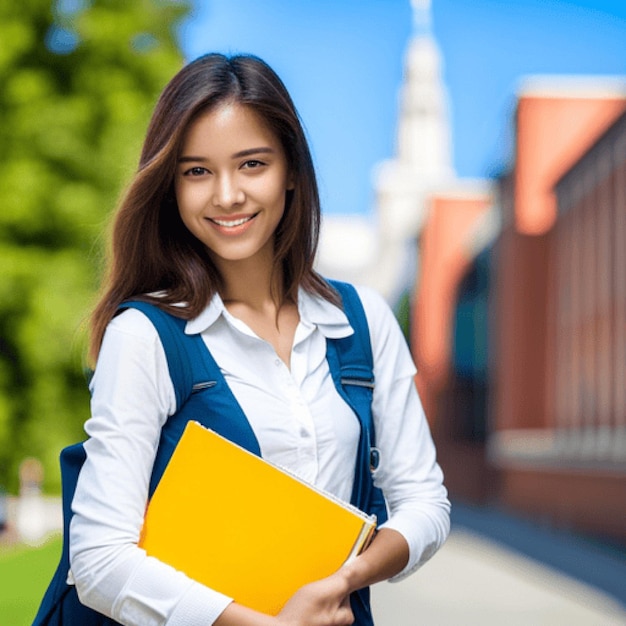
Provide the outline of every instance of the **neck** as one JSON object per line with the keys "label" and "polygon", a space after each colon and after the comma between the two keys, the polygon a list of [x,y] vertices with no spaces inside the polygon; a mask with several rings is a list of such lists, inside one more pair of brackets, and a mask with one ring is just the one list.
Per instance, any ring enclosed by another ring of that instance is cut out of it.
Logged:
{"label": "neck", "polygon": [[[220,295],[226,306],[233,303],[244,304],[254,309],[266,308],[269,304],[273,303],[271,288],[272,280],[271,263],[260,263],[256,259],[249,262],[247,260],[220,264],[219,268],[223,279],[224,287]],[[282,276],[278,274],[278,284],[282,287]],[[283,294],[281,289],[277,295],[281,299]]]}

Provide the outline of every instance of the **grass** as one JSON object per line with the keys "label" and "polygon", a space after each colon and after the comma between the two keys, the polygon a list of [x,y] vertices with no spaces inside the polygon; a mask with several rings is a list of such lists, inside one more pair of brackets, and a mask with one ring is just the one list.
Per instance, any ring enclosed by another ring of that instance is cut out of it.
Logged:
{"label": "grass", "polygon": [[40,547],[32,548],[20,545],[9,548],[0,545],[0,623],[12,626],[27,626],[31,624],[47,586],[54,572],[60,557],[62,541],[60,536],[56,536]]}

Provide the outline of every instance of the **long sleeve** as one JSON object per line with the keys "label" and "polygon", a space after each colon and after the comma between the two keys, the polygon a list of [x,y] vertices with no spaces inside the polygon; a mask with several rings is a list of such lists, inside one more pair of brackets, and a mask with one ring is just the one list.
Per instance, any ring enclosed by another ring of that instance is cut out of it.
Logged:
{"label": "long sleeve", "polygon": [[447,538],[450,526],[449,516],[450,506],[427,421],[414,382],[415,368],[404,337],[390,309],[377,293],[369,289],[359,288],[359,292],[367,314],[372,344],[376,385],[373,402],[373,411],[380,462],[374,477],[375,484],[383,489],[391,516],[383,527],[395,529],[402,534],[409,544],[410,558],[406,568],[393,579],[400,580],[425,563],[439,548]]}
{"label": "long sleeve", "polygon": [[89,437],[85,444],[87,458],[80,475],[73,504],[74,515],[70,529],[71,574],[82,602],[124,624],[186,626],[211,624],[229,603],[230,599],[191,580],[169,566],[149,557],[137,545],[148,495],[148,485],[162,425],[175,408],[175,399],[162,346],[151,323],[138,311],[127,311],[113,321],[107,330],[92,384],[91,417],[84,426]]}

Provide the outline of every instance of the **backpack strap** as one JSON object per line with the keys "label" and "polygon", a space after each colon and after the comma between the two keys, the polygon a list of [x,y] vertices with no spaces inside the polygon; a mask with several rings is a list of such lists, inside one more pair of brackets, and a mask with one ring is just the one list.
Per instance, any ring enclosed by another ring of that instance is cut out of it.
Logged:
{"label": "backpack strap", "polygon": [[[353,335],[344,338],[327,339],[327,357],[331,374],[337,391],[357,415],[361,426],[351,503],[367,513],[376,515],[378,524],[384,523],[388,517],[387,508],[382,491],[373,484],[372,470],[376,468],[378,463],[378,452],[375,446],[375,432],[371,406],[375,384],[371,343],[367,318],[358,294],[352,285],[336,281],[328,281],[341,295],[344,311],[354,331]],[[360,626],[373,626],[374,622],[371,611],[369,586],[350,594],[350,602],[356,624]]]}
{"label": "backpack strap", "polygon": [[340,348],[341,374],[341,384],[374,388],[373,358],[368,323],[362,303],[354,287],[350,284],[337,281],[330,281],[340,294],[345,313],[354,331],[352,336],[334,340],[336,345]]}
{"label": "backpack strap", "polygon": [[379,454],[375,444],[376,438],[371,406],[375,384],[373,368],[373,356],[367,319],[363,306],[356,290],[352,285],[337,281],[328,281],[341,295],[344,311],[354,331],[352,335],[343,338],[327,339],[327,354],[331,375],[338,393],[351,407],[359,419],[361,430],[351,503],[361,509],[371,514],[376,514],[379,524],[387,520],[387,513],[383,493],[373,485],[372,472],[378,466]]}
{"label": "backpack strap", "polygon": [[[156,329],[163,345],[176,398],[176,412],[168,418],[162,429],[150,483],[150,496],[154,492],[188,421],[193,420],[213,430],[256,455],[261,456],[260,446],[252,428],[200,334],[185,334],[186,320],[176,317],[152,304],[141,301],[126,301],[120,308],[136,308],[146,315]],[[212,409],[207,411],[207,403]],[[210,393],[210,399],[204,395]]]}

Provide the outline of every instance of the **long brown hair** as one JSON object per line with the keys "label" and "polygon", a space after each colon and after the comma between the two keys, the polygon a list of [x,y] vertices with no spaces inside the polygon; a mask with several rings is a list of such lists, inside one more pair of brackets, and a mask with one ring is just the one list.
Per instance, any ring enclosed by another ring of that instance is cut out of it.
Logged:
{"label": "long brown hair", "polygon": [[[294,105],[282,81],[266,63],[252,55],[225,56],[220,54],[207,54],[186,65],[168,84],[159,98],[148,128],[137,172],[121,202],[113,223],[110,255],[101,295],[91,316],[90,358],[95,363],[106,327],[123,301],[132,297],[151,301],[185,319],[196,317],[222,285],[220,275],[204,247],[183,225],[176,203],[174,188],[175,169],[185,130],[197,116],[226,101],[233,101],[248,106],[262,117],[281,142],[295,186],[287,194],[285,212],[275,234],[275,252],[271,294],[279,305],[288,300],[296,301],[299,286],[337,304],[338,295],[313,269],[320,224],[320,203],[314,168],[305,135]],[[173,307],[182,301],[186,307]]]}

